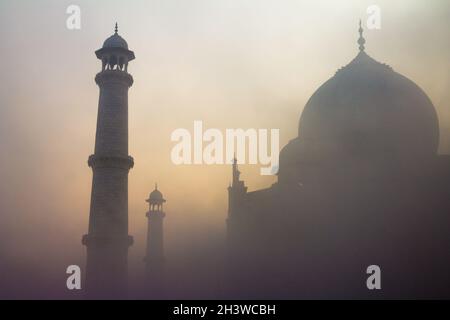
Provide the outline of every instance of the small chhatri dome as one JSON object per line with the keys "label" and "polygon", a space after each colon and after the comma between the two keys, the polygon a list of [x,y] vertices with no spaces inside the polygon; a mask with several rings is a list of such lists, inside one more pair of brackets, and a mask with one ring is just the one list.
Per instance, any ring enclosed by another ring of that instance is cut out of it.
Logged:
{"label": "small chhatri dome", "polygon": [[115,29],[115,33],[104,41],[102,48],[96,51],[95,53],[98,59],[102,60],[104,63],[103,68],[112,69],[118,65],[120,70],[127,71],[126,68],[129,62],[135,59],[134,52],[128,49],[128,45],[126,41],[118,34],[118,26],[116,22]]}
{"label": "small chhatri dome", "polygon": [[163,196],[163,195],[158,189],[157,184],[155,184],[155,190],[150,193],[149,198],[148,200],[147,198],[147,202],[161,203],[166,201]]}
{"label": "small chhatri dome", "polygon": [[115,29],[115,33],[104,41],[103,46],[103,48],[121,48],[129,50],[128,49],[128,45],[126,41],[119,35],[118,34],[118,26],[116,22]]}

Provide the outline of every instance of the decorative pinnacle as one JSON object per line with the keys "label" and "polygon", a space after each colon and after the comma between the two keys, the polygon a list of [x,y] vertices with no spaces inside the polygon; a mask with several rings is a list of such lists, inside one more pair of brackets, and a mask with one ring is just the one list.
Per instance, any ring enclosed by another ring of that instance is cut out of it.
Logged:
{"label": "decorative pinnacle", "polygon": [[158,186],[156,182],[155,185],[155,190],[158,190]]}
{"label": "decorative pinnacle", "polygon": [[365,49],[365,45],[366,41],[363,36],[363,31],[364,31],[362,27],[362,22],[360,18],[359,25],[359,34],[360,36],[358,40],[359,48],[360,51],[364,51]]}
{"label": "decorative pinnacle", "polygon": [[118,24],[116,21],[115,26],[115,34],[119,33],[118,32]]}

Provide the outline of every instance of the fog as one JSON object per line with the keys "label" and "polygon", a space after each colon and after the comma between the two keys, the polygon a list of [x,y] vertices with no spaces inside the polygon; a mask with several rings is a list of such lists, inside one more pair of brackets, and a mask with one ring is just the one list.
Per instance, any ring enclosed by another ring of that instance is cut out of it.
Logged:
{"label": "fog", "polygon": [[[297,135],[298,121],[304,105],[317,88],[357,54],[358,20],[366,17],[366,8],[374,1],[299,1],[251,0],[211,1],[207,0],[121,1],[75,1],[81,8],[82,20],[81,30],[68,30],[66,8],[74,1],[0,1],[1,56],[2,60],[0,98],[0,269],[3,278],[0,297],[79,297],[65,290],[66,266],[76,264],[85,267],[85,249],[81,244],[81,236],[87,232],[92,174],[86,160],[93,152],[99,90],[93,79],[102,66],[93,54],[113,32],[115,22],[119,22],[119,31],[136,55],[128,70],[135,80],[129,94],[129,145],[136,164],[129,174],[129,232],[136,240],[129,252],[130,282],[138,282],[144,268],[142,260],[145,249],[147,198],[156,181],[166,199],[165,238],[166,258],[175,297],[215,297],[219,283],[213,285],[204,278],[195,286],[197,277],[204,271],[193,267],[203,260],[213,266],[210,273],[221,272],[227,210],[227,188],[232,174],[228,165],[174,165],[169,158],[174,143],[170,141],[170,133],[179,127],[193,130],[194,120],[202,120],[206,128],[249,128],[280,129],[280,147]],[[447,0],[426,1],[418,0],[384,1],[376,1],[382,10],[382,26],[380,30],[365,30],[366,50],[371,56],[416,82],[430,97],[438,113],[441,133],[440,153],[450,153],[450,30],[449,26],[450,4]],[[276,181],[275,177],[260,176],[260,165],[242,165],[241,176],[251,190],[267,187]]]}

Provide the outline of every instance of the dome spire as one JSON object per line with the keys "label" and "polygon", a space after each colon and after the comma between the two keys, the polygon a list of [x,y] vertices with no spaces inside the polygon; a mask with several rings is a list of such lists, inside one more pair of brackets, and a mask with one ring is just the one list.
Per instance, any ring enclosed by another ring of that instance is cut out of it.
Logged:
{"label": "dome spire", "polygon": [[359,49],[362,53],[365,49],[365,45],[366,41],[363,36],[363,31],[364,31],[362,27],[362,22],[360,18],[359,25],[359,34],[360,36],[358,40],[359,48]]}
{"label": "dome spire", "polygon": [[116,21],[115,26],[115,34],[118,34],[118,24]]}

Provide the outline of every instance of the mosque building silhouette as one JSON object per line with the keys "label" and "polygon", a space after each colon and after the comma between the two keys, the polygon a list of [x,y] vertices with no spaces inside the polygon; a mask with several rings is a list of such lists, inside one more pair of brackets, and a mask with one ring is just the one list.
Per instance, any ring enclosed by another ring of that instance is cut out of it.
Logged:
{"label": "mosque building silhouette", "polygon": [[[450,156],[438,154],[439,124],[435,108],[425,92],[410,80],[369,56],[366,52],[363,30],[360,23],[357,56],[317,90],[308,101],[300,118],[298,136],[287,144],[280,153],[280,165],[277,182],[267,189],[248,192],[235,160],[232,167],[232,185],[228,188],[229,206],[227,221],[226,278],[223,296],[229,298],[429,298],[450,297],[450,200]],[[128,235],[127,182],[128,171],[133,165],[133,159],[128,155],[127,92],[133,81],[127,70],[127,65],[134,57],[125,40],[116,31],[95,54],[102,62],[102,70],[96,77],[100,92],[95,154],[88,159],[93,172],[89,233],[82,239],[87,248],[87,289],[95,296],[120,296],[126,278],[127,250],[133,239]],[[156,188],[148,199],[150,205],[147,262],[151,261],[158,272],[163,269],[162,222],[165,214],[162,210],[163,196]],[[382,290],[372,291],[366,287],[367,266],[378,265],[382,271]],[[96,273],[107,265],[109,271],[99,277]],[[104,287],[106,276],[110,285]]]}

